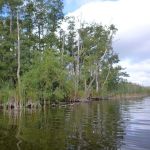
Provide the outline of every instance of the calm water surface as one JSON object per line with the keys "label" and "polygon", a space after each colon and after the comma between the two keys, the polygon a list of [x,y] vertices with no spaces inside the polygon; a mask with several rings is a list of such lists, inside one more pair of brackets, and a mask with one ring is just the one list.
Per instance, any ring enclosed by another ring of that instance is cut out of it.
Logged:
{"label": "calm water surface", "polygon": [[32,110],[28,110],[20,112],[13,111],[11,112],[0,112],[0,150],[102,150],[150,150],[150,98],[146,98],[142,100],[134,100],[126,101],[128,100],[116,101],[103,101],[99,102],[87,103],[71,106],[67,106],[66,108],[54,108],[48,109],[44,111],[40,110],[36,111]]}

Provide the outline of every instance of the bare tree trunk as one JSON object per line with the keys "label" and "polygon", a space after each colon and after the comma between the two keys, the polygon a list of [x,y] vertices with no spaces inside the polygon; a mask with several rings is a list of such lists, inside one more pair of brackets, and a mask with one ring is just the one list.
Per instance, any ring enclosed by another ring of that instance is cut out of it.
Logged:
{"label": "bare tree trunk", "polygon": [[78,91],[79,81],[80,70],[79,66],[80,52],[80,33],[78,39],[78,45],[77,56],[76,60],[77,59],[76,69],[76,73],[75,77],[76,75],[75,80],[76,84],[75,82],[76,87],[75,92],[75,97]]}
{"label": "bare tree trunk", "polygon": [[17,52],[18,56],[17,54],[17,61],[18,65],[17,72],[18,86],[18,92],[20,107],[21,105],[21,86],[20,73],[20,31],[19,18],[19,14],[17,10],[17,33],[18,39]]}
{"label": "bare tree trunk", "polygon": [[13,13],[12,15],[13,11],[11,9],[10,18],[10,35],[12,32],[12,17]]}
{"label": "bare tree trunk", "polygon": [[98,94],[99,88],[99,84],[98,73],[99,73],[98,70],[99,72],[98,67],[99,67],[97,63],[96,70],[96,80],[95,78],[96,84],[96,91]]}
{"label": "bare tree trunk", "polygon": [[38,42],[39,46],[39,50],[41,50],[41,27],[42,26],[38,25],[38,32],[39,44]]}
{"label": "bare tree trunk", "polygon": [[87,82],[85,78],[84,82],[85,90],[84,89],[85,96],[86,98],[87,90]]}
{"label": "bare tree trunk", "polygon": [[111,67],[109,65],[109,69],[106,77],[105,80],[102,85],[102,88],[103,90],[104,86],[106,83],[110,74],[110,69]]}
{"label": "bare tree trunk", "polygon": [[[13,18],[13,11],[10,7],[10,19],[9,17],[10,21],[10,25],[9,28],[10,32],[10,36],[12,36],[12,30]],[[12,48],[10,45],[10,50],[11,52]]]}
{"label": "bare tree trunk", "polygon": [[86,92],[87,90],[88,98],[90,94],[91,87],[96,78],[95,74],[93,78],[91,81],[88,86]]}
{"label": "bare tree trunk", "polygon": [[65,41],[65,34],[63,30],[63,35],[62,48],[62,52],[61,53],[62,57],[61,55],[62,63],[63,64],[64,63],[64,59],[63,56],[64,58],[64,53]]}
{"label": "bare tree trunk", "polygon": [[98,74],[96,72],[96,93],[98,93],[99,89],[99,85],[98,78]]}
{"label": "bare tree trunk", "polygon": [[79,76],[79,61],[80,57],[79,59],[80,55],[79,57],[80,53],[80,36],[79,34],[78,41],[78,45],[77,58],[77,76]]}

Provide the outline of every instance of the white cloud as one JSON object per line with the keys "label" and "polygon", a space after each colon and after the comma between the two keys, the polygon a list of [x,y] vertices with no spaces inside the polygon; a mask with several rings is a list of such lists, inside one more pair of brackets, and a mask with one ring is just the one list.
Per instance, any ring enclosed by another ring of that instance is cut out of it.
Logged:
{"label": "white cloud", "polygon": [[99,0],[65,0],[65,3],[68,5],[72,3],[74,3],[79,6],[89,2],[97,1],[101,1]]}
{"label": "white cloud", "polygon": [[[105,25],[115,24],[118,29],[118,32],[115,39],[114,46],[117,52],[120,53],[121,59],[121,63],[123,63],[124,67],[128,68],[127,70],[130,75],[130,76],[129,80],[137,83],[141,83],[145,85],[150,85],[150,82],[148,82],[149,76],[148,72],[150,72],[150,68],[148,67],[150,63],[149,59],[150,57],[150,41],[149,43],[150,35],[150,10],[149,8],[150,4],[150,0],[129,0],[107,1],[92,1],[88,0],[91,1],[80,7],[80,8],[73,12],[68,14],[68,15],[72,15],[77,17],[82,18],[82,21],[91,22],[96,22],[101,23]],[[129,61],[125,63],[126,59],[130,60]],[[145,62],[144,59],[148,59]],[[145,66],[147,67],[143,67],[143,65]],[[131,66],[135,66],[131,68]]]}
{"label": "white cloud", "polygon": [[125,68],[126,68],[126,70],[130,75],[130,77],[128,79],[129,81],[143,85],[148,86],[150,85],[150,69],[149,65],[150,63],[150,59],[145,60],[139,63],[133,63],[128,59],[126,60],[124,60],[120,62],[120,65]]}
{"label": "white cloud", "polygon": [[146,24],[150,25],[150,20],[148,19],[150,16],[149,10],[150,2],[149,0],[120,0],[118,1],[98,1],[90,2],[84,5],[74,12],[69,14],[69,15],[73,15],[78,16],[82,15],[83,19],[90,22],[93,21],[100,22],[104,22],[102,23],[107,24],[114,23],[118,27],[121,32],[131,31],[138,27],[138,26],[141,27],[146,25]]}

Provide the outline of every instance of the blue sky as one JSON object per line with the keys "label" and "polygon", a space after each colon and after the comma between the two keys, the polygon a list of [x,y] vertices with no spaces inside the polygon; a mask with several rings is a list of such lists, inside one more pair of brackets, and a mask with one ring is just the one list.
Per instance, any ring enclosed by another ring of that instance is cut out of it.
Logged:
{"label": "blue sky", "polygon": [[126,70],[131,76],[127,79],[130,81],[144,85],[150,86],[150,29],[150,10],[149,8],[150,4],[150,0],[64,0],[64,10],[65,14],[77,17],[81,17],[82,15],[82,20],[88,22],[94,22],[101,23],[104,25],[116,24],[114,25],[119,29],[113,43],[114,50],[119,54],[120,58],[120,63]]}
{"label": "blue sky", "polygon": [[89,2],[104,1],[118,1],[116,0],[64,0],[64,7],[65,5],[64,9],[64,13],[66,14],[70,12],[74,11],[83,5]]}
{"label": "blue sky", "polygon": [[65,5],[64,10],[65,15],[66,14],[70,12],[74,11],[79,7],[81,6],[76,3],[78,2],[72,2],[74,1],[70,0],[70,3],[69,0],[64,0],[64,7]]}

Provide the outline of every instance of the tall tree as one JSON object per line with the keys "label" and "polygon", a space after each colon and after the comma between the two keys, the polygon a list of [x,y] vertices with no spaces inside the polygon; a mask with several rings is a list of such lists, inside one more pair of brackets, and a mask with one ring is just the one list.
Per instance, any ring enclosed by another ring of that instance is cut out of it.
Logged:
{"label": "tall tree", "polygon": [[18,94],[20,105],[22,101],[20,100],[22,100],[21,97],[21,86],[20,71],[21,64],[20,60],[21,62],[20,57],[20,52],[21,54],[20,47],[20,31],[19,16],[19,9],[18,7],[17,14],[17,38],[18,36],[17,43],[17,66],[18,64],[17,69],[17,73],[18,87]]}

